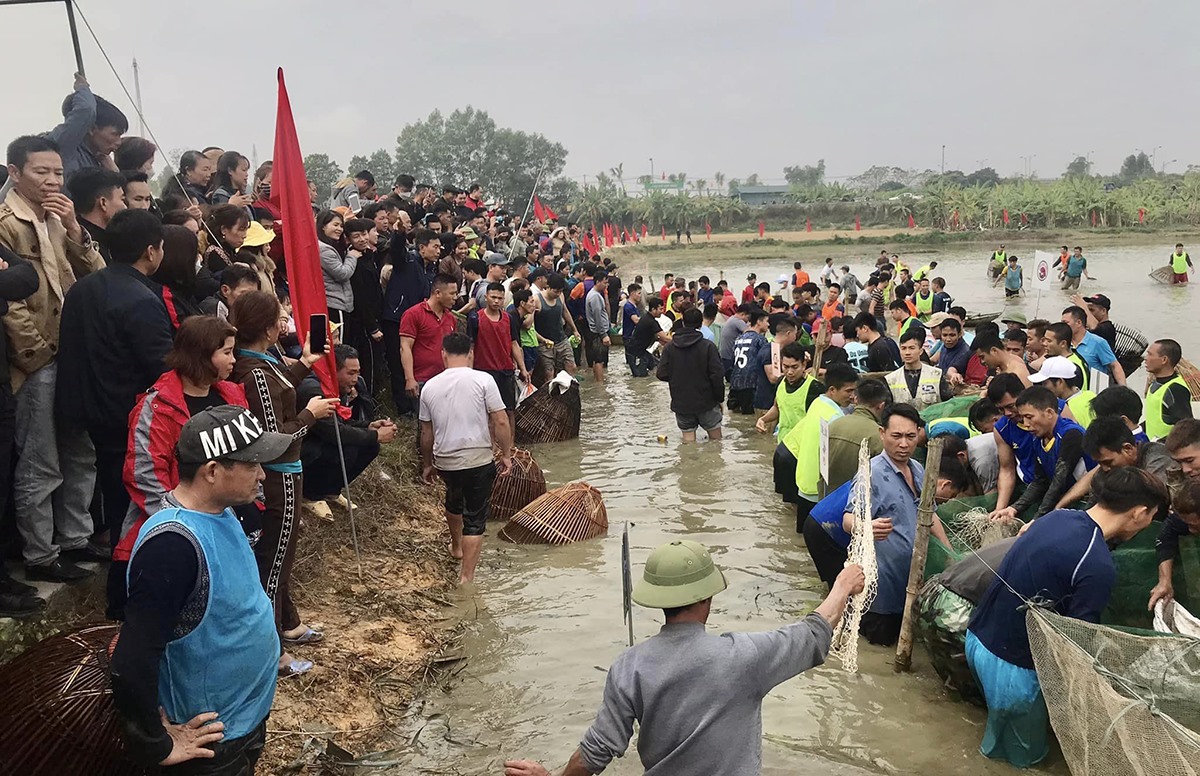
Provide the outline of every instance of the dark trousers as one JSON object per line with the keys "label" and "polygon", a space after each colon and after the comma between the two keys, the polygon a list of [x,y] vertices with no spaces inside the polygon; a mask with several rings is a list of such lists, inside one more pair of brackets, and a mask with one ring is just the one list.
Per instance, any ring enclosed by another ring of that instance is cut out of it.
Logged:
{"label": "dark trousers", "polygon": [[820,578],[831,588],[834,582],[844,567],[848,556],[847,550],[839,546],[812,516],[805,516],[801,529],[806,547]]}
{"label": "dark trousers", "polygon": [[[319,458],[306,465],[303,487],[304,498],[311,500],[319,500],[341,492],[344,486],[336,442],[326,442],[322,441]],[[362,473],[379,454],[380,447],[377,441],[363,445],[351,445],[343,436],[343,450],[345,458],[346,475],[351,483]]]}
{"label": "dark trousers", "polygon": [[860,634],[866,638],[870,644],[884,646],[893,646],[897,643],[902,624],[902,614],[881,614],[873,612],[864,612],[860,624]]}
{"label": "dark trousers", "polygon": [[627,346],[625,349],[625,357],[633,377],[648,377],[653,364],[653,358],[648,351],[634,352]]}
{"label": "dark trousers", "polygon": [[99,516],[102,522],[95,522],[95,533],[107,532],[110,544],[114,546],[120,541],[122,525],[130,504],[130,497],[123,483],[123,472],[128,441],[128,427],[124,424],[116,426],[90,427],[88,432],[96,451],[96,481],[100,499]]}
{"label": "dark trousers", "polygon": [[8,556],[16,532],[15,525],[11,512],[14,457],[15,421],[15,401],[9,383],[0,384],[0,579],[6,579],[8,575],[4,561]]}
{"label": "dark trousers", "polygon": [[780,494],[785,502],[795,504],[800,500],[796,479],[796,470],[798,462],[787,446],[780,441],[773,455],[773,474],[775,491]]}
{"label": "dark trousers", "polygon": [[400,345],[399,324],[388,321],[381,321],[381,327],[384,335],[383,346],[384,355],[390,378],[390,387],[394,406],[398,417],[404,416],[415,415],[417,404],[405,393],[405,380],[400,353]]}
{"label": "dark trousers", "polygon": [[266,726],[266,718],[262,723],[247,735],[233,740],[224,740],[208,745],[216,753],[212,759],[195,759],[170,767],[162,768],[157,771],[165,776],[252,776],[265,744]]}
{"label": "dark trousers", "polygon": [[301,621],[290,594],[290,584],[300,527],[297,511],[302,475],[267,470],[263,486],[265,508],[261,514],[262,525],[261,534],[254,551],[262,585],[273,605],[277,628],[280,632],[297,628]]}
{"label": "dark trousers", "polygon": [[368,394],[374,399],[376,392],[381,385],[381,379],[385,369],[384,345],[382,341],[378,342],[371,338],[367,329],[373,328],[373,324],[365,324],[352,315],[349,320],[351,329],[349,337],[349,344],[353,346],[359,355],[361,368],[361,376],[366,384]]}

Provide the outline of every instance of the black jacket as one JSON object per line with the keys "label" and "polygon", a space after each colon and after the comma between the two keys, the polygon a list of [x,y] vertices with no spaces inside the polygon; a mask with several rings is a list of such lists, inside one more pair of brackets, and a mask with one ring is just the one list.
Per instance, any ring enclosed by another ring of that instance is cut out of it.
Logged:
{"label": "black jacket", "polygon": [[720,405],[724,400],[725,385],[723,368],[716,345],[703,337],[698,329],[683,329],[674,335],[671,341],[665,348],[656,373],[658,379],[669,382],[671,398],[670,409],[677,414],[698,415]]}
{"label": "black jacket", "polygon": [[[310,465],[320,457],[321,450],[324,446],[337,444],[334,422],[339,424],[343,446],[362,446],[377,442],[379,436],[369,426],[374,414],[373,403],[366,393],[365,382],[360,378],[358,384],[358,398],[350,404],[352,415],[350,420],[344,422],[336,412],[328,418],[317,420],[303,440],[300,458],[304,465]],[[296,392],[298,409],[304,408],[312,398],[323,396],[318,376],[314,373],[305,378],[299,385]]]}
{"label": "black jacket", "polygon": [[160,294],[153,289],[159,285],[129,265],[115,264],[83,277],[70,288],[64,301],[60,329],[56,399],[58,416],[92,427],[126,426],[137,396],[151,387],[164,370],[164,358],[172,348],[172,328]]}
{"label": "black jacket", "polygon": [[350,281],[354,302],[354,311],[349,315],[361,328],[368,335],[380,330],[380,316],[382,304],[382,292],[380,284],[380,271],[377,263],[378,257],[375,251],[367,251],[360,256]]}
{"label": "black jacket", "polygon": [[[3,245],[0,245],[0,259],[8,264],[8,268],[0,271],[0,317],[8,311],[8,301],[20,301],[34,294],[38,289],[40,282],[37,272],[31,264]],[[10,386],[10,374],[7,347],[0,347],[0,386]]]}

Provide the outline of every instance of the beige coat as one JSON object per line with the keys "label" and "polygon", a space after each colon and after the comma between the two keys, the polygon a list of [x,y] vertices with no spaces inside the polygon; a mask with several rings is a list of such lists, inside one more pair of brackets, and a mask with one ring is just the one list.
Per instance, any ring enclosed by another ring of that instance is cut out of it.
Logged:
{"label": "beige coat", "polygon": [[9,192],[0,209],[0,242],[33,265],[39,275],[39,289],[23,301],[9,303],[7,313],[3,318],[14,393],[20,388],[27,376],[51,362],[57,356],[62,308],[66,294],[77,278],[104,267],[105,263],[85,229],[83,244],[69,239],[60,220],[55,215],[39,222],[28,203],[14,190]]}

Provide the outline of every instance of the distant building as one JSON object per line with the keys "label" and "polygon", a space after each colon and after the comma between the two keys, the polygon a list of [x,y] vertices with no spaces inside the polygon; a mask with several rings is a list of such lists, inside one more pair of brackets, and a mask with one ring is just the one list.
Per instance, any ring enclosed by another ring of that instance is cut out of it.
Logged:
{"label": "distant building", "polygon": [[747,205],[755,206],[786,204],[790,186],[786,185],[769,185],[751,186],[743,185],[738,188],[737,193],[731,195]]}

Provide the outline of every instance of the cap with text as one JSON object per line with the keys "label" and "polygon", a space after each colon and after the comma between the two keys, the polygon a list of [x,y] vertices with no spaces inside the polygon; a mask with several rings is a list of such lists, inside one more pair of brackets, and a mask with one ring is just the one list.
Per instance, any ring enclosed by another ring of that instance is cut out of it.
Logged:
{"label": "cap with text", "polygon": [[1041,370],[1030,375],[1030,382],[1035,383],[1040,383],[1053,378],[1068,380],[1075,377],[1079,371],[1076,364],[1065,357],[1059,356],[1045,358]]}
{"label": "cap with text", "polygon": [[279,459],[292,443],[292,436],[264,430],[259,420],[246,409],[233,405],[221,405],[194,415],[182,428],[176,447],[177,459],[184,464],[202,464],[217,460],[237,461],[251,463],[266,463]]}

